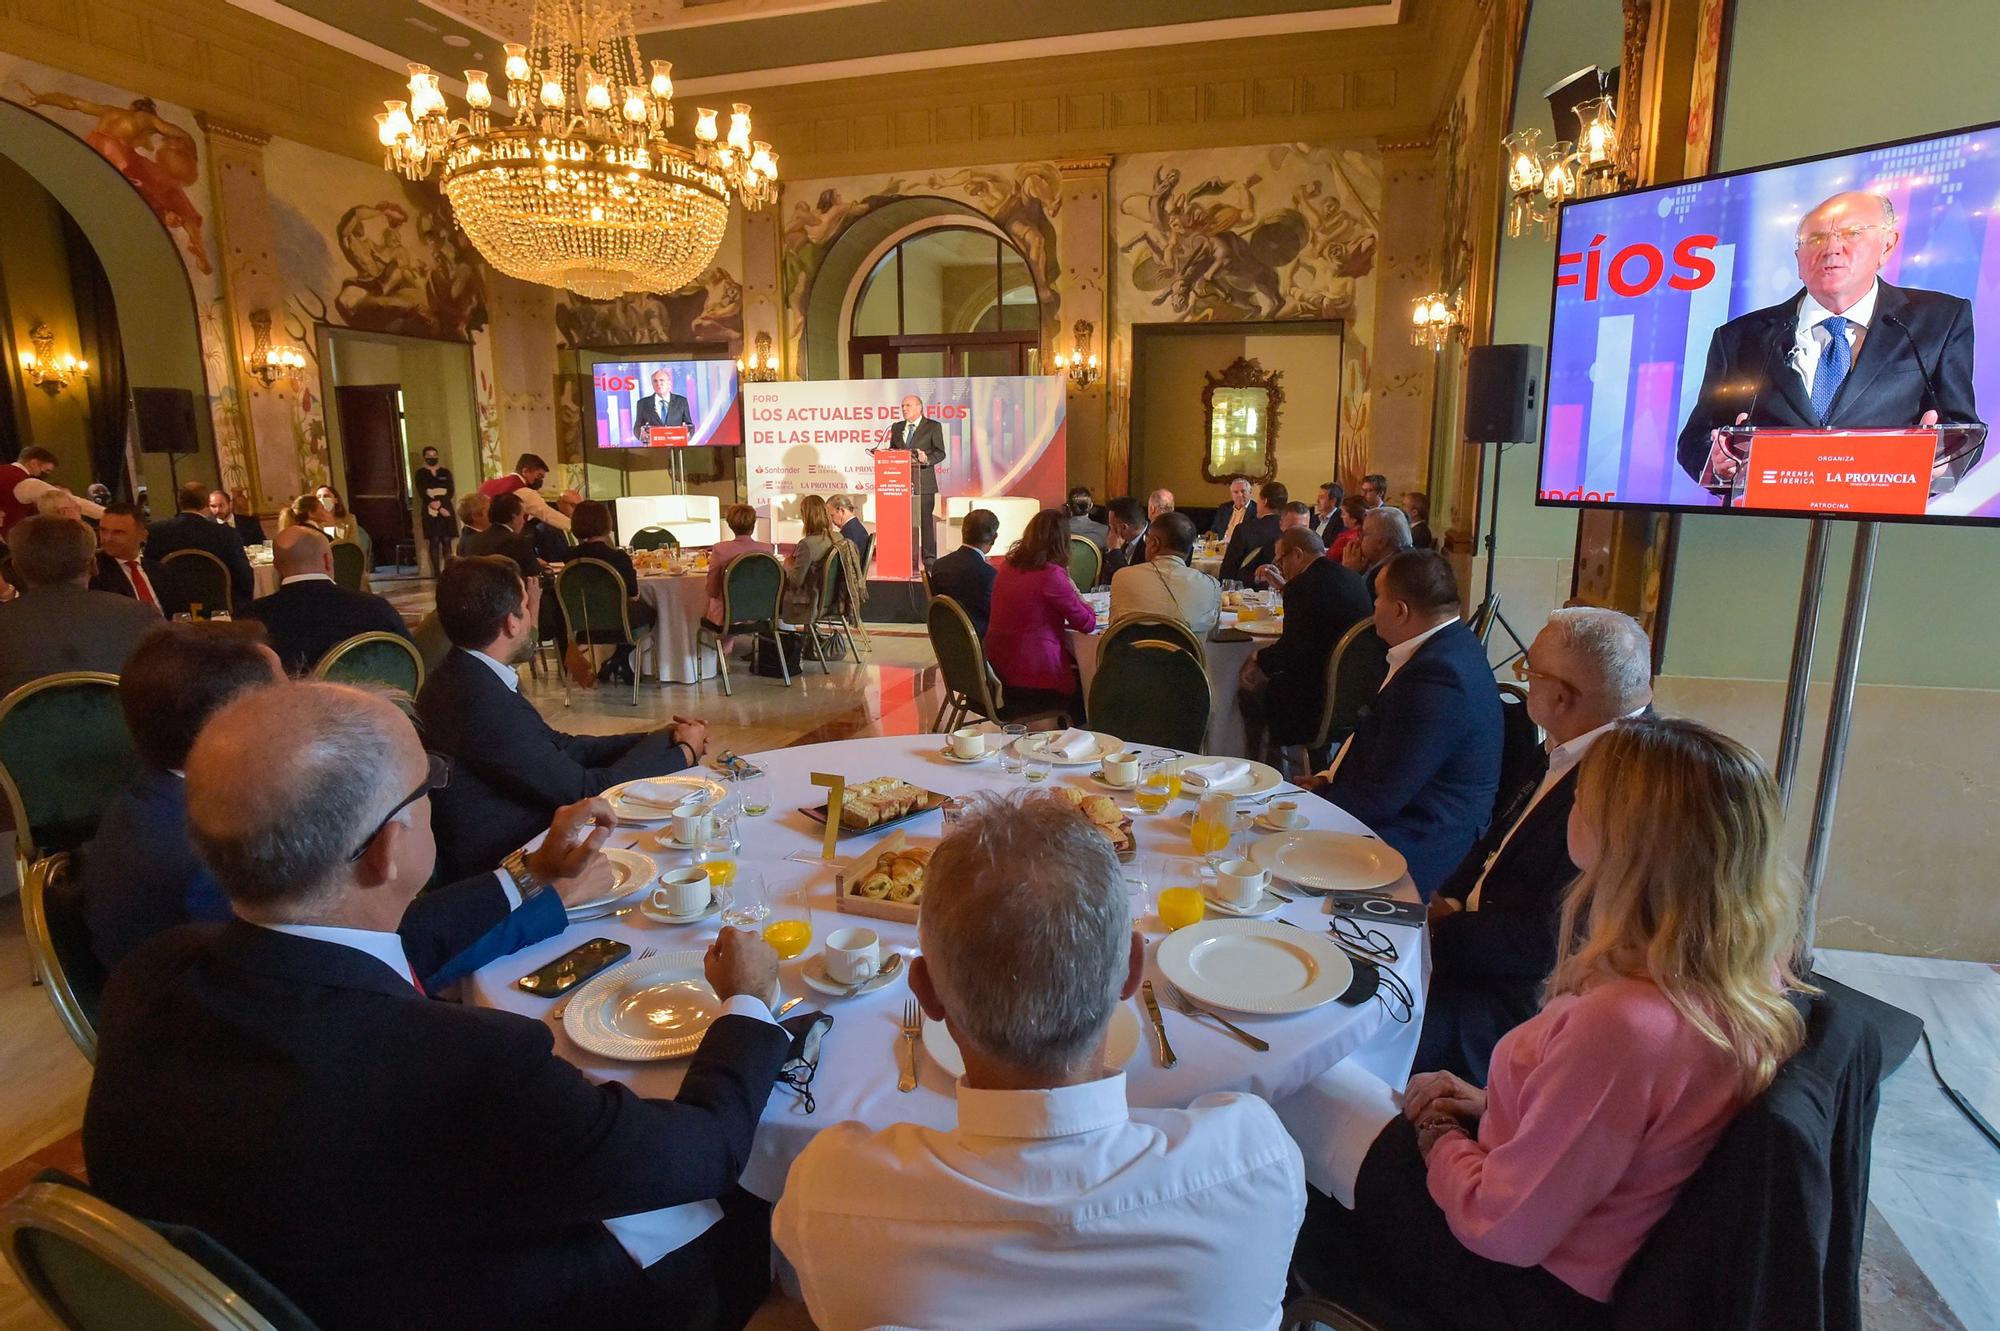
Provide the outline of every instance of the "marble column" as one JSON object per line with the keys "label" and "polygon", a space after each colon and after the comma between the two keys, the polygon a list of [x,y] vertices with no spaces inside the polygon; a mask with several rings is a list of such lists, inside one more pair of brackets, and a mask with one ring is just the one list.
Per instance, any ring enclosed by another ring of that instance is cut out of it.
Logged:
{"label": "marble column", "polygon": [[[1129,432],[1122,429],[1114,435],[1108,428],[1107,404],[1112,384],[1108,289],[1110,157],[1096,157],[1060,162],[1061,194],[1055,221],[1061,266],[1054,311],[1044,310],[1043,370],[1051,369],[1056,352],[1075,353],[1078,321],[1091,325],[1089,352],[1098,355],[1102,374],[1092,387],[1069,390],[1067,417],[1067,473],[1070,483],[1088,485],[1101,498],[1125,493],[1129,485]],[[1053,344],[1047,339],[1052,315],[1056,332]]]}
{"label": "marble column", "polygon": [[[1376,292],[1369,386],[1371,424],[1365,470],[1384,473],[1396,489],[1429,489],[1433,405],[1438,369],[1436,352],[1412,344],[1408,331],[1415,300],[1435,289],[1440,279],[1442,205],[1434,145],[1429,141],[1413,144],[1383,143],[1383,223],[1378,238]],[[1442,531],[1443,496],[1432,493],[1434,524]],[[1340,477],[1351,490],[1359,485],[1359,473]],[[1343,464],[1352,455],[1343,449]]]}

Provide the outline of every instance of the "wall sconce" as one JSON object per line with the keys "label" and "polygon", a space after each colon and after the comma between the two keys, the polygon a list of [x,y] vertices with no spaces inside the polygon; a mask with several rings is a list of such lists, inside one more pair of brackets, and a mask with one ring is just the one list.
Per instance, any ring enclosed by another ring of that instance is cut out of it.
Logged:
{"label": "wall sconce", "polygon": [[1089,350],[1094,328],[1088,320],[1078,320],[1073,327],[1073,350],[1066,355],[1059,350],[1053,359],[1057,375],[1066,374],[1076,390],[1087,389],[1099,379],[1101,371],[1098,357]]}
{"label": "wall sconce", "polygon": [[59,357],[54,354],[55,335],[45,322],[38,321],[31,327],[29,335],[33,350],[20,352],[21,368],[28,379],[53,397],[68,387],[74,378],[88,375],[89,363],[66,353]]}
{"label": "wall sconce", "polygon": [[1618,162],[1618,126],[1613,98],[1607,95],[1589,99],[1577,106],[1575,111],[1580,123],[1577,153],[1580,197],[1591,197],[1616,191],[1625,184]]}
{"label": "wall sconce", "polygon": [[765,332],[759,332],[755,337],[753,353],[747,358],[739,358],[737,364],[740,378],[745,382],[755,383],[772,382],[779,378],[778,357],[773,349],[771,336]]}
{"label": "wall sconce", "polygon": [[1442,292],[1433,292],[1420,297],[1414,302],[1412,344],[1420,347],[1427,346],[1435,352],[1441,351],[1454,331],[1464,332],[1464,318],[1461,301],[1456,294],[1448,295]]}
{"label": "wall sconce", "polygon": [[1502,146],[1507,158],[1507,177],[1510,200],[1506,235],[1518,238],[1527,222],[1542,220],[1542,197],[1545,174],[1544,158],[1540,145],[1540,130],[1526,127],[1503,138]]}
{"label": "wall sconce", "polygon": [[302,352],[289,345],[273,343],[271,339],[272,318],[268,311],[260,309],[251,313],[249,318],[254,340],[253,347],[246,359],[251,373],[267,388],[271,388],[281,379],[295,382],[307,362]]}

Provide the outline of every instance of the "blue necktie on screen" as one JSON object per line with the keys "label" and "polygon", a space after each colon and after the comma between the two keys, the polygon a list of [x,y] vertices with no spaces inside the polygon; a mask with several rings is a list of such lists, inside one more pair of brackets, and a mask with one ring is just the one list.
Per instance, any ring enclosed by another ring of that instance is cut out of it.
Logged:
{"label": "blue necktie on screen", "polygon": [[1825,426],[1833,402],[1851,367],[1852,352],[1846,334],[1850,321],[1838,315],[1821,320],[1818,326],[1828,331],[1829,339],[1821,353],[1811,391],[1811,401],[1819,423]]}

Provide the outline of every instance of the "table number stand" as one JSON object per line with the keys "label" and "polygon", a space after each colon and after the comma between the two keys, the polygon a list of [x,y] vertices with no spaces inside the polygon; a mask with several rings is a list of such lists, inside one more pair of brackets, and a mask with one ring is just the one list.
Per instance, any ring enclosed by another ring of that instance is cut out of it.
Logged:
{"label": "table number stand", "polygon": [[822,845],[821,859],[830,862],[837,859],[836,849],[845,795],[845,781],[843,775],[812,773],[810,779],[813,785],[828,788],[828,795],[826,809],[827,814]]}

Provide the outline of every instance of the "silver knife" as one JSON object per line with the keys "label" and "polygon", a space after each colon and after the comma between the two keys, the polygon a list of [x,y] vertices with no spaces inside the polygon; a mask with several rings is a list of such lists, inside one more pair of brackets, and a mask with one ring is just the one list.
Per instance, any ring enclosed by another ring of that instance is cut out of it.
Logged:
{"label": "silver knife", "polygon": [[1156,998],[1152,983],[1149,978],[1142,983],[1142,998],[1158,1042],[1158,1063],[1163,1068],[1173,1068],[1178,1061],[1166,1033],[1162,1013]]}

